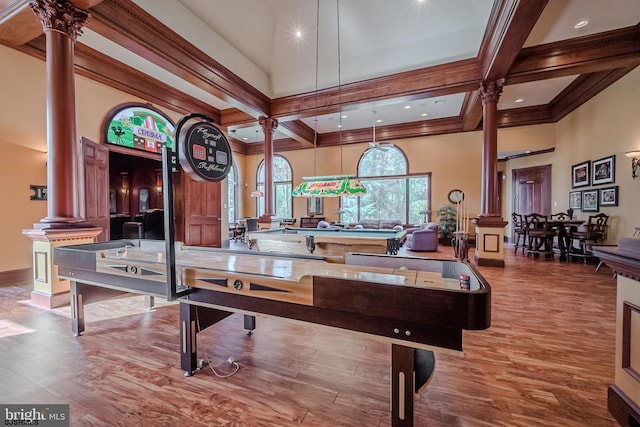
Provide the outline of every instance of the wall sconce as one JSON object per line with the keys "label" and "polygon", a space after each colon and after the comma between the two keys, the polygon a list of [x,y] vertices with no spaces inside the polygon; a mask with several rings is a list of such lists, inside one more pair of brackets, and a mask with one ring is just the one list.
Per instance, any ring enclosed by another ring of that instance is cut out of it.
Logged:
{"label": "wall sconce", "polygon": [[631,158],[632,174],[632,178],[635,180],[637,176],[637,172],[638,166],[640,162],[640,150],[633,150],[635,151],[630,151],[625,153],[625,156]]}
{"label": "wall sconce", "polygon": [[128,195],[129,185],[129,179],[128,174],[127,172],[123,172],[122,174],[121,172],[121,191],[124,196]]}
{"label": "wall sconce", "polygon": [[162,173],[161,171],[156,171],[156,189],[158,193],[162,192],[163,188]]}

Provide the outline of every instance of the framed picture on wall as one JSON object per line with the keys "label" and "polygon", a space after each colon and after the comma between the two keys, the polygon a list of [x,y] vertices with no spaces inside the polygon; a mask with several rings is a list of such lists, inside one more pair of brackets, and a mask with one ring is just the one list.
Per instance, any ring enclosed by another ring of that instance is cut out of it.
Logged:
{"label": "framed picture on wall", "polygon": [[582,207],[582,192],[580,191],[571,191],[569,194],[569,208],[576,210],[581,209]]}
{"label": "framed picture on wall", "polygon": [[150,209],[149,208],[149,193],[150,189],[148,188],[141,188],[140,187],[138,196],[139,198],[139,213],[143,213]]}
{"label": "framed picture on wall", "polygon": [[572,166],[572,188],[576,188],[590,185],[590,160],[582,163],[576,164]]}
{"label": "framed picture on wall", "polygon": [[615,183],[615,155],[593,161],[592,164],[592,185],[597,185],[611,183]]}
{"label": "framed picture on wall", "polygon": [[618,206],[618,186],[611,186],[613,187],[601,188],[599,191],[600,198],[599,203],[601,207],[612,206]]}
{"label": "framed picture on wall", "polygon": [[588,190],[582,191],[582,212],[598,212],[598,199],[599,193],[597,189],[593,190]]}

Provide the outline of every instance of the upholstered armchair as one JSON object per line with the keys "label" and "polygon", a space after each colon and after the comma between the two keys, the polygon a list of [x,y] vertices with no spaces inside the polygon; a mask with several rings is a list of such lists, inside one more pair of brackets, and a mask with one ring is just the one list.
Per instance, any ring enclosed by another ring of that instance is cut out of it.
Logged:
{"label": "upholstered armchair", "polygon": [[407,235],[406,248],[413,251],[438,251],[438,223],[432,222],[428,222],[421,225],[419,229],[415,229],[412,233]]}

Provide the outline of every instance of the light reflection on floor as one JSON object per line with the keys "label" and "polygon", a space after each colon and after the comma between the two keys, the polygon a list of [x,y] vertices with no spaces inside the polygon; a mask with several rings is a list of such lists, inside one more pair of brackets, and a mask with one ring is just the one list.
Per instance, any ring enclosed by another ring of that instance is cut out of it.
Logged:
{"label": "light reflection on floor", "polygon": [[29,328],[25,326],[14,322],[9,320],[0,319],[0,338],[19,335],[34,332],[34,329]]}

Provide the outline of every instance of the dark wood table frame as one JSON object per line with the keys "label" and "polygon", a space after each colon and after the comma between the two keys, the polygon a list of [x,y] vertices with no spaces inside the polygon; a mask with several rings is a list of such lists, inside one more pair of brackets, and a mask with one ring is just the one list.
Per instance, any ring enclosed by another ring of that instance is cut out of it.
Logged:
{"label": "dark wood table frame", "polygon": [[[391,380],[392,426],[412,426],[414,418],[414,394],[422,384],[413,380],[415,373],[423,369],[417,362],[417,353],[433,347],[462,351],[462,331],[486,329],[490,326],[491,312],[491,292],[489,286],[473,265],[454,261],[428,260],[431,264],[438,263],[449,278],[454,278],[462,271],[472,274],[476,283],[474,291],[447,288],[412,286],[321,276],[312,276],[312,303],[294,303],[231,292],[223,288],[266,290],[258,276],[244,283],[233,276],[234,272],[218,272],[213,288],[192,287],[178,297],[180,304],[180,349],[181,367],[187,376],[193,374],[198,366],[197,333],[236,312],[244,314],[245,328],[252,332],[255,328],[255,315],[266,315],[360,332],[391,343]],[[71,297],[74,307],[73,330],[78,336],[84,329],[84,304],[118,292],[131,292],[154,296],[171,295],[161,281],[144,279],[140,272],[147,269],[144,264],[137,265],[134,261],[123,262],[123,269],[116,275],[97,271],[97,255],[100,248],[113,248],[122,241],[55,248],[55,261],[59,269],[59,276],[71,280]],[[423,262],[425,259],[404,258],[413,262]],[[246,253],[242,256],[265,256]],[[389,257],[395,260],[402,261],[402,257]]]}

